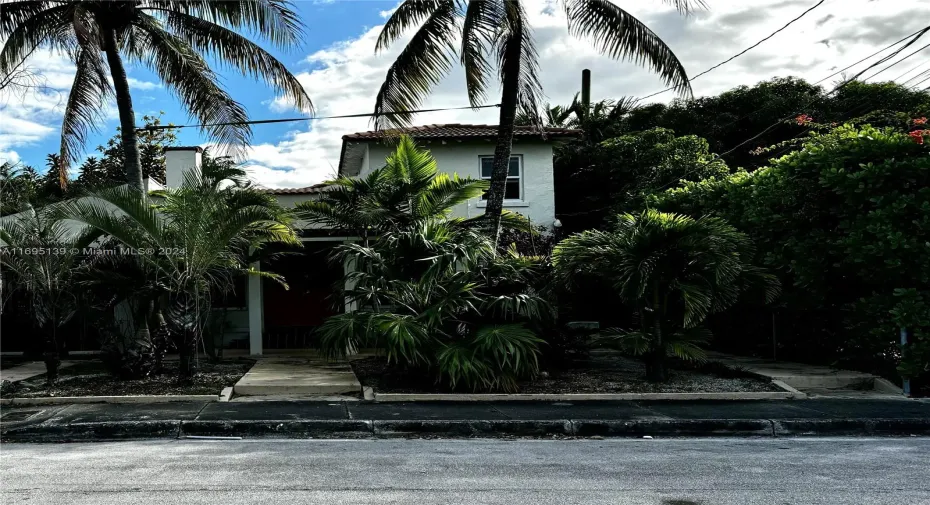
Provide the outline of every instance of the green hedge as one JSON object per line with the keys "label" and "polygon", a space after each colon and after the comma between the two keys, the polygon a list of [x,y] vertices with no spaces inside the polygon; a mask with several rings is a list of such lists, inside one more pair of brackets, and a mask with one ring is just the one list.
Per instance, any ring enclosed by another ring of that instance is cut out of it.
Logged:
{"label": "green hedge", "polygon": [[[778,337],[789,354],[813,361],[832,362],[893,376],[899,363],[899,371],[913,377],[930,372],[928,325],[930,318],[930,142],[919,143],[920,138],[890,129],[844,125],[825,133],[814,133],[799,149],[750,174],[739,172],[727,177],[691,182],[653,197],[652,204],[664,210],[699,215],[709,213],[720,215],[751,236],[759,249],[758,261],[779,273],[786,289],[778,314],[782,331]],[[901,365],[899,327],[907,326],[916,342]],[[771,341],[771,334],[755,334],[743,338]]]}

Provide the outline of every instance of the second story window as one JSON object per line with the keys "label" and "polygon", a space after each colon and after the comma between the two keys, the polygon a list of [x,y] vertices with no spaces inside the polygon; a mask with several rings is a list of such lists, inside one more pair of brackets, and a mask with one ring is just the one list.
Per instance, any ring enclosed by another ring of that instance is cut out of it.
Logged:
{"label": "second story window", "polygon": [[[517,155],[510,158],[508,173],[504,196],[504,200],[522,200],[522,157]],[[492,172],[494,156],[480,156],[480,178],[486,180],[490,180]],[[487,194],[481,196],[481,200],[486,200]]]}

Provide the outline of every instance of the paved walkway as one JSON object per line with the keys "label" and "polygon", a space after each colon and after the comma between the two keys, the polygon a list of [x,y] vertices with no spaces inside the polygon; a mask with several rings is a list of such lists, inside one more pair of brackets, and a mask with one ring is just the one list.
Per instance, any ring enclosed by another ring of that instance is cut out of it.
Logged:
{"label": "paved walkway", "polygon": [[888,381],[872,374],[821,366],[750,357],[738,356],[715,352],[708,352],[709,359],[747,370],[774,380],[778,380],[811,396],[829,396],[849,398],[863,398],[902,397],[901,390]]}
{"label": "paved walkway", "polygon": [[310,356],[268,356],[259,358],[255,365],[234,385],[234,394],[243,396],[322,395],[357,394],[361,392],[361,386],[347,361],[327,361],[321,358]]}
{"label": "paved walkway", "polygon": [[[0,371],[0,380],[6,381],[17,382],[41,375],[46,374],[46,367],[44,361],[29,361]],[[74,361],[62,361],[59,370],[65,368],[74,364]]]}

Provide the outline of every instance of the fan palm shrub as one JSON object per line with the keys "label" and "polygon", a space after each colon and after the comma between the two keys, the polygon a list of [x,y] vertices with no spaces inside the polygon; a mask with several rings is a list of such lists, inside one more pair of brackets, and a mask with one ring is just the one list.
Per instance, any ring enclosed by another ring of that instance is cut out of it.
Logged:
{"label": "fan palm shrub", "polygon": [[[418,108],[434,86],[451,71],[454,59],[459,59],[464,68],[469,101],[474,106],[482,105],[489,85],[498,77],[501,85],[499,128],[486,214],[497,233],[500,217],[517,113],[521,111],[532,115],[534,124],[541,124],[537,116],[542,90],[539,78],[538,55],[524,0],[404,0],[388,19],[377,41],[376,52],[385,50],[407,31],[416,30],[408,43],[390,67],[376,97],[375,107],[377,127],[408,126],[413,115],[408,112]],[[609,0],[563,0],[569,31],[572,35],[589,39],[600,52],[615,59],[632,61],[658,73],[664,82],[682,93],[690,94],[690,85],[684,67],[662,39],[630,13]],[[700,0],[664,0],[683,13],[688,13],[694,5],[704,5]]]}
{"label": "fan palm shrub", "polygon": [[346,278],[345,299],[358,309],[327,319],[319,330],[321,351],[330,356],[341,356],[364,347],[377,347],[385,351],[388,362],[434,374],[437,381],[454,388],[514,391],[520,378],[531,377],[537,373],[541,341],[534,328],[553,317],[551,306],[540,294],[541,259],[521,256],[514,251],[498,256],[489,237],[475,230],[458,226],[443,220],[425,220],[385,233],[368,246],[355,243],[337,248],[335,259],[353,266]]}
{"label": "fan palm shrub", "polygon": [[705,356],[702,346],[709,342],[711,334],[700,325],[710,314],[731,307],[748,289],[759,289],[766,302],[774,301],[780,291],[776,277],[751,264],[754,249],[747,236],[717,217],[694,218],[649,209],[637,215],[625,214],[618,216],[615,229],[611,231],[590,230],[570,236],[554,248],[553,265],[557,276],[570,285],[577,285],[584,279],[598,279],[609,284],[623,302],[633,305],[639,326],[635,329],[612,329],[605,332],[601,340],[645,358],[647,379],[654,381],[667,380],[666,357],[673,356],[687,360],[703,360]]}
{"label": "fan palm shrub", "polygon": [[187,172],[180,187],[154,193],[151,203],[139,200],[135,190],[125,186],[100,190],[63,205],[63,211],[68,218],[86,225],[105,235],[106,239],[122,247],[121,254],[132,254],[147,274],[145,282],[154,282],[166,293],[159,301],[181,358],[179,373],[182,379],[189,380],[195,372],[194,360],[210,308],[211,288],[228,285],[232,276],[246,274],[266,276],[283,283],[282,277],[269,272],[259,272],[249,266],[258,250],[268,243],[300,244],[291,225],[290,213],[278,205],[273,197],[251,188],[241,168],[225,163],[205,163],[201,174]]}
{"label": "fan palm shrub", "polygon": [[252,136],[245,108],[223,89],[220,79],[207,62],[208,57],[249,77],[264,81],[303,110],[312,110],[312,104],[298,80],[279,60],[243,35],[248,32],[266,39],[278,49],[287,49],[300,45],[304,28],[289,2],[281,0],[184,1],[162,0],[7,0],[2,3],[0,38],[5,41],[0,56],[0,78],[6,77],[39,48],[47,48],[69,55],[76,66],[76,75],[64,111],[61,132],[61,151],[57,170],[62,188],[66,184],[68,163],[79,160],[87,137],[106,111],[110,97],[115,99],[119,115],[127,183],[138,191],[142,190],[142,175],[135,117],[125,63],[149,68],[181,101],[207,132],[221,143],[236,146],[246,145]]}
{"label": "fan palm shrub", "polygon": [[58,220],[47,210],[37,210],[28,205],[24,211],[4,218],[0,223],[0,288],[4,301],[17,290],[24,296],[28,310],[43,341],[43,351],[48,381],[50,385],[56,381],[65,338],[58,331],[77,314],[80,304],[80,295],[73,282],[73,273],[82,261],[81,250],[95,239],[93,235],[74,228]]}

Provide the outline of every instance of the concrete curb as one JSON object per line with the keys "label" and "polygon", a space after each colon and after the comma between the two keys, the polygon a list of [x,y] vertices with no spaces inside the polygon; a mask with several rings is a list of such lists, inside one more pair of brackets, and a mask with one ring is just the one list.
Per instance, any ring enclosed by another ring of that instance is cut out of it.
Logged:
{"label": "concrete curb", "polygon": [[374,393],[374,401],[379,402],[410,402],[433,401],[477,402],[525,401],[652,401],[713,400],[717,401],[726,400],[742,401],[753,400],[780,400],[800,398],[806,398],[806,394],[796,391],[787,391],[781,392],[743,392],[721,393],[597,393],[587,394],[581,393],[571,394],[447,394],[391,393]]}
{"label": "concrete curb", "polygon": [[572,421],[573,435],[581,437],[637,437],[648,436],[687,437],[720,436],[735,436],[744,437],[773,436],[772,422],[768,420],[737,420],[715,419],[675,420],[576,420]]}
{"label": "concrete curb", "polygon": [[774,436],[814,436],[833,435],[837,436],[850,435],[889,435],[893,436],[910,435],[930,435],[930,419],[807,419],[773,420]]}
{"label": "concrete curb", "polygon": [[60,425],[48,422],[5,429],[0,439],[11,442],[57,442],[140,439],[172,439],[188,437],[275,438],[308,439],[408,438],[431,437],[442,438],[501,437],[546,438],[561,437],[598,438],[615,437],[781,437],[826,436],[930,436],[930,419],[649,419],[627,420],[560,420],[291,420],[213,421],[184,420],[97,422]]}
{"label": "concrete curb", "polygon": [[891,394],[899,395],[903,397],[904,395],[902,388],[898,387],[893,383],[886,379],[878,377],[876,377],[874,381],[874,390],[886,393]]}
{"label": "concrete curb", "polygon": [[389,438],[394,437],[418,437],[423,436],[452,437],[485,437],[508,436],[531,437],[569,436],[573,435],[572,422],[568,420],[549,420],[543,421],[531,420],[399,420],[377,420],[373,422],[374,436]]}
{"label": "concrete curb", "polygon": [[772,384],[778,387],[783,389],[788,392],[794,394],[794,398],[801,399],[807,398],[808,395],[802,392],[782,381],[781,380],[773,379]]}
{"label": "concrete curb", "polygon": [[47,397],[25,398],[14,398],[4,399],[6,405],[48,405],[71,404],[112,403],[125,403],[129,404],[142,403],[200,402],[215,402],[219,400],[218,395],[174,395],[148,396],[141,395],[137,396],[95,396],[73,397]]}
{"label": "concrete curb", "polygon": [[181,421],[178,437],[193,436],[236,436],[246,438],[364,438],[373,436],[372,421],[360,420],[273,420],[251,421],[194,421]]}
{"label": "concrete curb", "polygon": [[74,423],[63,425],[41,423],[36,425],[13,428],[3,431],[0,437],[4,441],[41,442],[100,441],[112,440],[177,438],[179,431],[179,421],[175,420],[168,421],[131,421],[109,422]]}

